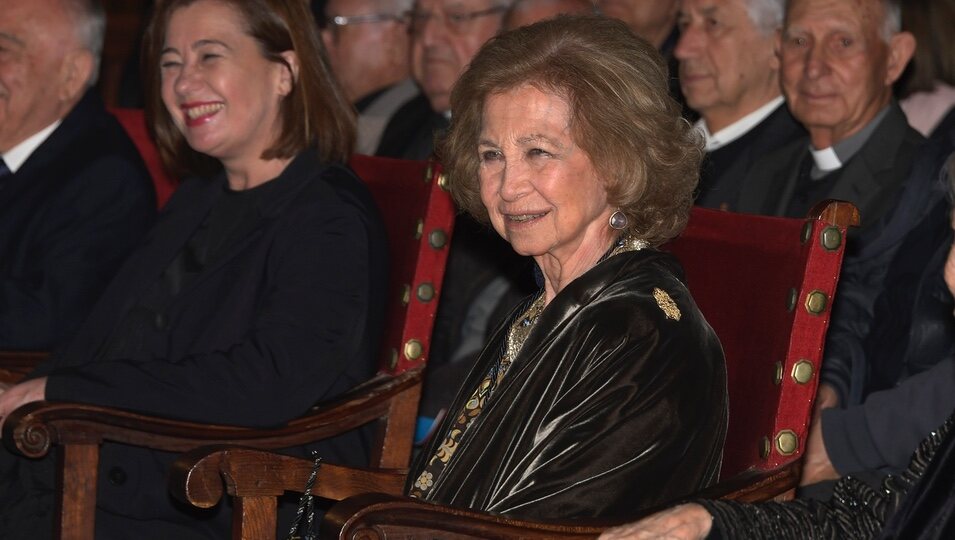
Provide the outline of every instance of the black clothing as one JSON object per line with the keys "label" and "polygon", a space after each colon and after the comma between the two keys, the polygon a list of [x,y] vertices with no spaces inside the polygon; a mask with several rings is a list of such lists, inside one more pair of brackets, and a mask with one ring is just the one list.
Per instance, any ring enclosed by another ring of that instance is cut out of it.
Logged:
{"label": "black clothing", "polygon": [[805,130],[792,116],[786,104],[781,104],[777,109],[759,123],[737,139],[721,147],[706,153],[703,161],[696,204],[705,207],[733,211],[737,211],[742,184],[754,162],[763,156],[805,135]]}
{"label": "black clothing", "polygon": [[[32,375],[48,377],[46,395],[49,400],[86,402],[193,421],[259,427],[277,426],[305,412],[314,402],[340,394],[370,376],[374,370],[386,293],[387,253],[384,230],[367,188],[343,166],[322,164],[311,149],[295,158],[265,191],[274,191],[241,212],[246,221],[234,225],[242,230],[211,235],[225,240],[164,307],[151,324],[136,324],[145,335],[106,354],[101,350],[133,306],[144,305],[157,285],[168,286],[178,258],[197,253],[191,241],[204,224],[229,223],[209,215],[227,197],[224,173],[213,179],[193,179],[183,183],[166,206],[145,244],[131,255],[71,343]],[[164,474],[176,455],[109,443],[101,446],[96,523],[96,538],[223,538],[229,529],[229,509],[202,511],[174,505],[167,492]],[[26,499],[38,496],[37,485],[46,482],[42,467],[52,459],[29,463],[0,451],[0,471],[14,471],[4,478],[0,497]],[[367,444],[361,433],[354,432],[314,445],[329,461],[367,466]],[[19,530],[0,529],[0,537],[18,538]],[[310,448],[296,448],[288,453],[305,456]]]}
{"label": "black clothing", "polygon": [[148,172],[136,148],[116,119],[106,111],[95,90],[89,90],[50,135],[0,187],[0,349],[49,350],[62,344],[76,331],[124,259],[142,238],[155,217],[156,205],[154,189]]}
{"label": "black clothing", "polygon": [[[692,492],[717,480],[727,419],[726,372],[720,345],[681,281],[682,270],[670,255],[647,249],[612,256],[566,286],[544,309],[502,381],[462,437],[453,456],[424,498],[440,503],[529,518],[624,517],[641,508]],[[459,412],[494,364],[499,363],[510,324],[519,313],[515,313],[495,332],[449,410]],[[408,476],[410,491],[443,440],[437,436],[418,457]],[[454,418],[446,418],[436,433],[446,434]]]}
{"label": "black clothing", "polygon": [[798,500],[780,503],[770,502],[747,505],[728,501],[699,501],[714,517],[712,532],[707,538],[746,539],[816,539],[925,538],[948,539],[955,535],[955,496],[952,479],[955,474],[955,434],[951,417],[942,427],[929,435],[916,451],[907,470],[897,476],[889,476],[878,490],[850,476],[838,481],[830,501]]}

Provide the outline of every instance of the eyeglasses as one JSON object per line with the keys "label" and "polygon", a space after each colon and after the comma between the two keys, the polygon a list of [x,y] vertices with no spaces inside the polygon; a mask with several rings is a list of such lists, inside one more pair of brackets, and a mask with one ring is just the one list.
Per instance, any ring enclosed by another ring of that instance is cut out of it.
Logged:
{"label": "eyeglasses", "polygon": [[384,13],[377,13],[375,14],[370,14],[350,16],[333,16],[325,19],[326,27],[340,27],[352,25],[371,23],[392,22],[407,23],[409,19],[409,13],[398,14]]}
{"label": "eyeglasses", "polygon": [[505,12],[508,8],[504,5],[498,5],[486,9],[469,12],[448,12],[438,15],[432,12],[414,10],[410,12],[411,28],[412,33],[418,34],[422,33],[427,24],[434,19],[439,19],[448,30],[454,33],[466,32],[471,22],[478,18]]}

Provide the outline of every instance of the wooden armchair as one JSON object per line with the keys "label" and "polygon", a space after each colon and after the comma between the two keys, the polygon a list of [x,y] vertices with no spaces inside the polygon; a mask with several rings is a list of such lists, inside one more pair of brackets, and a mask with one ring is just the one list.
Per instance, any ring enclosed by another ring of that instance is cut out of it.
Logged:
{"label": "wooden armchair", "polygon": [[[840,271],[847,226],[858,225],[858,212],[850,203],[828,202],[817,207],[806,220],[775,218],[694,209],[686,232],[665,247],[682,260],[693,296],[721,339],[727,357],[730,415],[720,482],[695,496],[751,502],[789,496],[797,485],[829,316],[829,309]],[[592,538],[613,522],[599,521],[531,522],[432,504],[401,496],[400,471],[360,471],[325,464],[319,469],[314,495],[341,501],[332,507],[321,524],[321,538]],[[275,524],[274,498],[287,491],[302,491],[313,464],[248,448],[220,448],[197,449],[181,457],[173,468],[169,486],[176,497],[202,508],[217,504],[224,490],[237,501],[232,538],[247,540],[270,538]],[[653,510],[648,508],[631,519]]]}
{"label": "wooden armchair", "polygon": [[[57,510],[57,536],[68,539],[93,539],[99,445],[105,440],[177,453],[208,444],[235,444],[264,449],[282,449],[334,436],[371,422],[378,421],[378,442],[373,448],[372,465],[378,467],[406,467],[409,461],[423,366],[426,360],[453,224],[453,207],[438,167],[428,163],[355,156],[350,164],[367,183],[382,212],[388,234],[391,270],[389,289],[392,293],[387,309],[379,375],[330,403],[317,404],[309,413],[278,429],[264,430],[188,423],[96,406],[71,403],[34,402],[19,408],[4,421],[3,441],[10,449],[27,457],[43,457],[54,446],[59,446]],[[10,373],[21,374],[28,359],[11,355]]]}

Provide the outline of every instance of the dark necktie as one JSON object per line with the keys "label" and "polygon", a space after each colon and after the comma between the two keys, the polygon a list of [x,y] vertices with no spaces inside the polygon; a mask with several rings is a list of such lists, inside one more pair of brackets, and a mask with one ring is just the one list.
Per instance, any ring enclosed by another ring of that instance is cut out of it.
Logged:
{"label": "dark necktie", "polygon": [[0,189],[2,189],[5,183],[13,174],[11,170],[7,166],[1,156],[0,158]]}

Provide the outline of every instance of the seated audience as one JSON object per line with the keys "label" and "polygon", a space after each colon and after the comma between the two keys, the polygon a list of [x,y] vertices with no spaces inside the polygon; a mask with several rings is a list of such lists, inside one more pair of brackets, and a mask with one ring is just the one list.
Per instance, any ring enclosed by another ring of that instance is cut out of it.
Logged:
{"label": "seated audience", "polygon": [[918,42],[913,61],[896,86],[901,108],[906,114],[909,124],[927,138],[938,132],[943,134],[955,124],[955,34],[949,30],[955,19],[955,0],[908,0],[902,3],[902,27],[913,34]]}
{"label": "seated audience", "polygon": [[678,104],[668,95],[666,66],[657,52],[618,21],[601,17],[560,17],[511,31],[491,40],[474,58],[450,95],[454,119],[440,152],[450,173],[452,194],[462,209],[491,226],[519,253],[536,261],[541,289],[515,307],[484,348],[432,440],[411,467],[406,488],[411,496],[451,505],[531,518],[624,516],[639,508],[669,500],[712,483],[718,474],[727,419],[726,374],[720,344],[682,282],[678,262],[655,247],[678,234],[687,222],[701,154],[695,131],[680,117]]}
{"label": "seated audience", "polygon": [[[782,503],[771,502],[749,505],[726,501],[699,501],[674,507],[635,523],[607,531],[601,536],[601,540],[627,540],[665,538],[677,540],[711,538],[794,538],[951,538],[955,530],[955,493],[951,488],[955,462],[955,416],[952,412],[955,381],[955,359],[949,355],[924,374],[909,379],[897,387],[874,394],[861,409],[860,421],[871,420],[873,415],[896,421],[897,432],[907,436],[918,424],[932,421],[904,410],[911,406],[924,413],[926,405],[949,417],[938,429],[927,428],[922,431],[922,440],[903,473],[886,478],[877,489],[853,477],[844,477],[836,484],[833,497],[829,501],[801,500]],[[935,244],[940,252],[945,251],[943,264],[935,267],[936,277],[943,277],[948,290],[948,302],[955,293],[955,248],[950,241],[955,222],[947,202],[945,208],[949,223],[948,235]],[[955,155],[948,163],[949,185],[955,185]],[[865,450],[874,456],[881,449],[873,447]],[[895,455],[888,454],[880,459],[896,461]],[[884,406],[892,402],[897,409],[893,411]]]}
{"label": "seated audience", "polygon": [[701,116],[696,125],[704,134],[706,155],[702,167],[697,205],[736,211],[741,182],[756,159],[806,134],[784,104],[779,85],[779,61],[774,52],[775,33],[783,23],[784,0],[682,0],[678,22],[680,37],[674,52],[679,64],[679,83],[687,105]]}
{"label": "seated audience", "polygon": [[413,0],[330,0],[325,4],[322,37],[329,55],[330,65],[348,100],[358,110],[356,152],[369,155],[376,154],[383,132],[398,109],[420,94],[417,87],[410,77],[408,12]]}
{"label": "seated audience", "polygon": [[105,29],[105,13],[96,0],[9,0],[0,9],[0,350],[47,350],[58,346],[75,332],[114,273],[151,224],[155,214],[155,194],[144,163],[120,124],[106,111],[95,89]]}
{"label": "seated audience", "polygon": [[586,14],[595,12],[595,6],[591,0],[516,0],[505,15],[503,25],[504,30],[510,30],[563,14]]}
{"label": "seated audience", "polygon": [[[0,417],[25,403],[42,399],[88,403],[199,422],[259,427],[278,426],[305,412],[317,401],[345,391],[373,374],[385,298],[387,253],[383,228],[366,187],[341,163],[349,156],[355,128],[351,112],[322,59],[324,51],[305,2],[266,0],[173,0],[159,4],[143,40],[147,115],[162,154],[175,168],[196,173],[175,192],[148,238],[127,260],[73,340],[25,381],[0,394]],[[96,518],[96,538],[225,538],[230,526],[229,508],[193,514],[172,502],[166,491],[165,472],[175,455],[108,442],[101,447]],[[18,458],[4,450],[0,456],[0,538],[50,538],[53,510],[53,456],[37,462]],[[367,465],[367,445],[361,433],[353,432],[313,446],[331,461]],[[289,450],[307,456],[307,448]]]}

